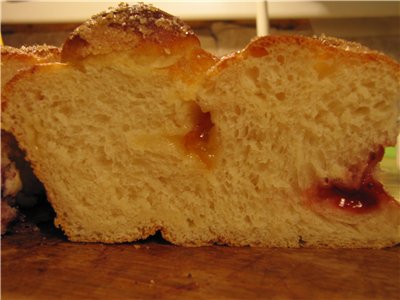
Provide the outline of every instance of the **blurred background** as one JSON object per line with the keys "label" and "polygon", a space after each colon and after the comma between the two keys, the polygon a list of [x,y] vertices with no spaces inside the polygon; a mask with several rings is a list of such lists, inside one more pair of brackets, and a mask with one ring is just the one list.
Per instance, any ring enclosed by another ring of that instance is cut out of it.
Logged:
{"label": "blurred background", "polygon": [[[398,60],[400,59],[400,1],[288,1],[237,1],[233,0],[225,1],[211,1],[203,0],[185,1],[181,0],[165,1],[142,1],[150,3],[172,14],[180,17],[188,23],[200,37],[203,47],[219,56],[241,49],[256,35],[275,34],[298,34],[307,35],[322,34],[334,36],[360,42],[374,49],[382,51]],[[55,1],[47,2],[31,0],[33,1],[6,1],[1,3],[2,35],[5,44],[17,47],[24,45],[39,44],[43,43],[60,46],[71,31],[82,22],[94,14],[104,10],[111,6],[116,6],[119,2],[77,1]]]}

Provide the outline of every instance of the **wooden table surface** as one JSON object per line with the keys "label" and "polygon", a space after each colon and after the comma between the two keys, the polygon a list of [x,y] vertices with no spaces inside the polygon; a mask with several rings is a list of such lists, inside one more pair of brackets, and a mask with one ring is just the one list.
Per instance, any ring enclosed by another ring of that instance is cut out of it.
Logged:
{"label": "wooden table surface", "polygon": [[[53,232],[41,232],[8,235],[2,239],[2,299],[188,299],[400,299],[400,246],[381,250],[361,249],[273,249],[242,247],[244,248],[218,246],[194,248],[186,248],[174,246],[154,238],[141,243],[113,245],[72,243]],[[382,165],[383,172],[382,176],[388,189],[396,193],[399,187],[399,175],[392,160],[385,160]]]}

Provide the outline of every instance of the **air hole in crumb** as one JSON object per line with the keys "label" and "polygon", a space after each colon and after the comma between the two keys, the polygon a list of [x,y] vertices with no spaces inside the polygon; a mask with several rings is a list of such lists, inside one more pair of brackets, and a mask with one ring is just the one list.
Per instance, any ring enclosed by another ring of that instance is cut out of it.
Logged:
{"label": "air hole in crumb", "polygon": [[99,157],[96,161],[96,163],[103,167],[107,167],[108,168],[112,166],[113,164],[112,160],[107,159],[104,157]]}
{"label": "air hole in crumb", "polygon": [[109,116],[102,114],[96,114],[95,116],[94,114],[94,119],[98,122],[102,123],[106,123],[109,122],[110,118]]}
{"label": "air hole in crumb", "polygon": [[239,106],[235,106],[235,110],[234,108],[236,114],[239,115],[241,115],[242,111],[240,107]]}
{"label": "air hole in crumb", "polygon": [[277,58],[277,60],[281,65],[284,64],[285,60],[283,56],[282,55],[278,55]]}
{"label": "air hole in crumb", "polygon": [[385,109],[386,105],[385,101],[382,101],[375,103],[373,106],[374,109],[380,109],[378,110],[382,109]]}
{"label": "air hole in crumb", "polygon": [[251,56],[254,57],[261,57],[265,56],[269,54],[268,50],[265,47],[261,46],[257,46],[253,45],[252,47],[248,48],[248,52],[249,51]]}
{"label": "air hole in crumb", "polygon": [[370,111],[369,107],[361,107],[357,108],[354,112],[354,114],[359,115],[368,115]]}
{"label": "air hole in crumb", "polygon": [[189,226],[190,227],[194,227],[195,225],[194,221],[193,220],[188,218],[187,221],[187,222]]}
{"label": "air hole in crumb", "polygon": [[284,92],[280,92],[275,95],[278,100],[283,101],[284,100],[286,96]]}
{"label": "air hole in crumb", "polygon": [[245,217],[245,221],[250,224],[252,223],[251,219],[247,214]]}
{"label": "air hole in crumb", "polygon": [[60,109],[60,113],[64,114],[65,116],[69,116],[73,115],[72,109],[70,107],[66,106],[65,107],[61,107]]}
{"label": "air hole in crumb", "polygon": [[366,81],[368,82],[364,82],[362,83],[364,87],[369,88],[375,88],[375,82],[371,81]]}
{"label": "air hole in crumb", "polygon": [[250,180],[254,187],[257,187],[259,182],[259,176],[255,174],[251,174],[253,175],[250,175]]}
{"label": "air hole in crumb", "polygon": [[336,70],[336,66],[333,64],[325,62],[319,62],[314,65],[314,70],[316,71],[319,80],[323,79],[334,73]]}
{"label": "air hole in crumb", "polygon": [[259,74],[259,69],[257,67],[253,67],[246,70],[248,71],[246,72],[249,78],[255,82],[258,80]]}
{"label": "air hole in crumb", "polygon": [[36,96],[39,101],[43,101],[45,98],[45,97],[39,90],[36,94]]}

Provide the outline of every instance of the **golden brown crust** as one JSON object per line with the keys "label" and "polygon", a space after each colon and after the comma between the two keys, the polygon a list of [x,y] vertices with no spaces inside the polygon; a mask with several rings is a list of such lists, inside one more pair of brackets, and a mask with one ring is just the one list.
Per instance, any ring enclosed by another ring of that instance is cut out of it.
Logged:
{"label": "golden brown crust", "polygon": [[320,36],[314,36],[313,39],[315,39],[319,41],[323,44],[327,46],[336,48],[341,49],[347,51],[358,53],[371,53],[380,54],[378,51],[372,50],[365,46],[358,43],[340,39],[335,37],[331,37],[323,35],[318,35]]}
{"label": "golden brown crust", "polygon": [[1,73],[2,80],[1,85],[3,90],[6,84],[6,83],[10,81],[14,76],[24,69],[32,67],[34,65],[43,63],[58,62],[61,56],[61,49],[57,47],[45,45],[36,45],[34,46],[16,48],[8,46],[1,46],[1,66],[2,64]]}
{"label": "golden brown crust", "polygon": [[180,48],[184,45],[191,45],[200,46],[199,40],[192,31],[189,26],[176,17],[171,15],[152,6],[143,3],[131,6],[127,4],[121,3],[118,7],[105,12],[100,13],[94,16],[76,29],[70,36],[64,44],[62,54],[62,61],[76,61],[91,55],[97,55],[106,54],[116,51],[136,51],[148,54],[155,51],[158,54],[163,51],[169,54]]}
{"label": "golden brown crust", "polygon": [[[172,76],[190,84],[197,82],[202,80],[204,75],[205,70],[211,68],[218,60],[218,58],[206,51],[201,48],[197,48],[199,49],[194,49],[187,55],[185,59],[180,59],[177,63],[173,65],[168,68]],[[192,63],[188,63],[189,60]]]}
{"label": "golden brown crust", "polygon": [[20,48],[16,48],[8,46],[1,46],[1,51],[2,61],[5,59],[34,60],[36,63],[47,62],[52,62],[59,61],[61,56],[61,49],[58,47],[46,45],[35,45],[31,46],[23,46]]}
{"label": "golden brown crust", "polygon": [[400,71],[400,64],[393,59],[380,52],[372,50],[360,44],[322,35],[317,37],[296,36],[267,36],[254,39],[246,48],[241,51],[222,58],[220,62],[213,68],[212,73],[221,71],[230,65],[247,57],[259,57],[269,55],[268,49],[277,44],[282,44],[286,47],[292,45],[299,45],[321,53],[321,55],[328,57],[335,55],[350,59],[358,59],[367,62],[375,61],[391,67],[395,73]]}

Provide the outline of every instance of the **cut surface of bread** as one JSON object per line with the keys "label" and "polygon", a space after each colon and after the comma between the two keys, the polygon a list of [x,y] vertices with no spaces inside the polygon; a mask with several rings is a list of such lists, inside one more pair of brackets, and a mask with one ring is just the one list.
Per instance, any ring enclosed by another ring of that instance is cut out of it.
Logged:
{"label": "cut surface of bread", "polygon": [[16,48],[8,46],[1,46],[1,87],[2,91],[6,83],[21,70],[28,68],[36,64],[45,63],[55,62],[60,61],[61,57],[61,49],[57,47],[46,45],[36,45],[34,46],[24,46],[20,48]]}
{"label": "cut surface of bread", "polygon": [[[176,199],[170,200],[180,190],[173,190],[182,185],[191,185],[193,180],[200,180],[204,170],[202,163],[188,155],[181,139],[192,127],[198,108],[194,101],[199,84],[206,72],[216,61],[215,57],[201,49],[198,39],[188,27],[176,18],[147,5],[121,6],[114,11],[100,14],[77,29],[63,47],[61,63],[37,65],[13,78],[7,86],[3,103],[3,126],[15,135],[25,149],[39,179],[44,183],[49,200],[57,212],[57,221],[71,240],[88,241],[121,242],[145,238],[163,226],[163,222],[173,222],[177,228],[184,217],[178,213],[189,204]],[[136,220],[138,226],[132,226],[131,220]]]}
{"label": "cut surface of bread", "polygon": [[211,120],[214,125],[214,143],[218,144],[219,151],[215,157],[213,174],[223,183],[215,187],[214,201],[224,209],[237,226],[230,226],[223,235],[233,235],[242,228],[243,240],[250,240],[255,244],[283,246],[295,246],[299,243],[310,246],[363,247],[379,247],[398,243],[400,238],[399,226],[400,218],[399,204],[386,193],[376,178],[376,165],[382,158],[384,146],[394,145],[398,130],[396,120],[399,115],[399,64],[381,54],[368,50],[360,45],[326,37],[310,38],[291,36],[273,36],[256,39],[241,52],[220,61],[210,72],[199,93],[198,102],[202,110],[211,114]]}
{"label": "cut surface of bread", "polygon": [[65,43],[62,52],[62,62],[36,66],[16,76],[6,85],[3,102],[3,126],[14,134],[27,153],[37,175],[45,185],[48,197],[57,214],[56,224],[62,227],[70,240],[108,243],[133,241],[145,238],[159,230],[166,239],[179,245],[196,246],[214,244],[290,247],[308,246],[331,247],[385,247],[399,242],[399,204],[386,194],[375,177],[375,166],[381,157],[382,147],[394,144],[397,131],[399,84],[399,65],[383,55],[340,40],[297,37],[265,37],[252,41],[247,48],[217,62],[213,56],[201,49],[198,39],[180,20],[151,6],[141,4],[136,6],[122,5],[111,11],[97,15],[77,29]]}
{"label": "cut surface of bread", "polygon": [[[34,175],[30,166],[24,159],[24,155],[19,148],[13,136],[2,129],[1,132],[1,172],[2,176],[1,187],[1,207],[2,211],[1,216],[1,233],[4,234],[7,230],[9,224],[17,218],[16,199],[17,194],[23,189],[26,196],[36,195],[43,192],[43,187]],[[44,45],[33,46],[17,48],[6,46],[1,46],[1,86],[2,90],[6,83],[21,70],[29,68],[36,64],[54,62],[60,60],[61,49],[56,47]]]}

